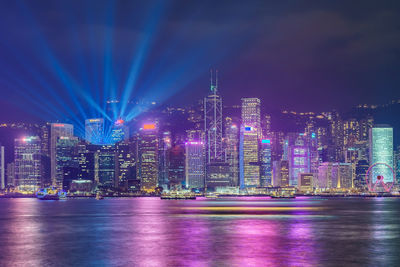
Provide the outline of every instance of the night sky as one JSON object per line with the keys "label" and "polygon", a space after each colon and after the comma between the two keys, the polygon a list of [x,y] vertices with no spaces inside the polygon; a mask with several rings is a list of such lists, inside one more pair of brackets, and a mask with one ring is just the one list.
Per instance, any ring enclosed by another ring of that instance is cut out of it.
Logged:
{"label": "night sky", "polygon": [[[210,68],[218,68],[220,75],[220,91],[226,104],[238,104],[241,97],[261,97],[263,105],[273,109],[287,109],[301,111],[328,111],[334,108],[345,111],[360,103],[381,104],[400,98],[400,3],[396,1],[189,1],[84,1],[80,0],[58,1],[0,1],[0,121],[27,119],[61,120],[75,116],[77,120],[101,115],[106,100],[114,98],[123,101],[134,97],[174,104],[193,103],[208,93]],[[120,115],[130,114],[128,109]]]}

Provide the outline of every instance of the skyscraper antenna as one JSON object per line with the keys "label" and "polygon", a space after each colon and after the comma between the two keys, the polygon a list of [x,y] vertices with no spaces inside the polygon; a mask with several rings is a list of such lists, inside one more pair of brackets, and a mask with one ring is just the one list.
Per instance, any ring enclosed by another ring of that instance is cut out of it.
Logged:
{"label": "skyscraper antenna", "polygon": [[210,71],[210,89],[213,90],[213,72],[212,74],[213,70],[211,68]]}
{"label": "skyscraper antenna", "polygon": [[217,91],[218,87],[218,70],[216,70],[216,76],[215,87],[215,91]]}

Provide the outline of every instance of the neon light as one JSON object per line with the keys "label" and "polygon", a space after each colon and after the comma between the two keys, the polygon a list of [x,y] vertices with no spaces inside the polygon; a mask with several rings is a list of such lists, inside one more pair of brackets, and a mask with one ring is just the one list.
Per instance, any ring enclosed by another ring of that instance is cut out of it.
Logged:
{"label": "neon light", "polygon": [[262,142],[263,144],[270,143],[270,139],[263,139]]}
{"label": "neon light", "polygon": [[186,144],[195,145],[201,145],[204,143],[202,142],[196,142],[190,141],[192,142],[186,142]]}
{"label": "neon light", "polygon": [[245,131],[252,131],[252,127],[246,126],[245,129]]}
{"label": "neon light", "polygon": [[144,124],[143,127],[144,130],[154,130],[156,128],[155,124]]}
{"label": "neon light", "polygon": [[54,127],[65,127],[65,124],[53,124]]}
{"label": "neon light", "polygon": [[124,120],[120,119],[116,120],[115,124],[117,125],[121,125],[124,124]]}

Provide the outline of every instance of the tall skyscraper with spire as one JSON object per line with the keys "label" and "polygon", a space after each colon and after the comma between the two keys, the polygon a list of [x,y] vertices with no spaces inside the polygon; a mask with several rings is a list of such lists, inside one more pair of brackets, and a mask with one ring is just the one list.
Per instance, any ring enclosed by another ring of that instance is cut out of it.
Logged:
{"label": "tall skyscraper with spire", "polygon": [[218,71],[215,71],[215,80],[213,80],[213,70],[211,70],[210,81],[210,91],[208,96],[204,100],[204,120],[206,147],[206,157],[207,163],[216,162],[220,162],[224,160],[222,142],[222,99],[218,92]]}

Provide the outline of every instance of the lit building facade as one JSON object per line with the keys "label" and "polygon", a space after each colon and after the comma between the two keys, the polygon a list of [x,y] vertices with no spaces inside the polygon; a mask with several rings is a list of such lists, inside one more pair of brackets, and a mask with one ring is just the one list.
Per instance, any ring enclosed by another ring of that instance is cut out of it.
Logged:
{"label": "lit building facade", "polygon": [[225,137],[226,163],[227,161],[230,167],[231,186],[239,186],[239,127],[235,124],[232,123],[232,120],[227,118],[226,120]]}
{"label": "lit building facade", "polygon": [[355,168],[354,164],[350,163],[341,163],[325,162],[320,164],[318,174],[318,181],[315,183],[316,187],[322,190],[339,189],[349,189],[353,188],[354,181],[355,175]]}
{"label": "lit building facade", "polygon": [[71,171],[72,167],[77,170],[78,168],[77,148],[76,146],[79,141],[77,137],[66,137],[62,136],[58,137],[56,145],[56,176],[55,185],[57,188],[61,188],[68,189],[69,184],[72,179],[76,179],[78,177],[72,177],[70,181],[66,181],[65,177],[66,172]]}
{"label": "lit building facade", "polygon": [[260,186],[260,176],[259,155],[258,132],[256,128],[249,126],[241,126],[240,137],[239,161],[240,171],[240,184],[241,188],[252,187],[256,187]]}
{"label": "lit building facade", "polygon": [[145,124],[141,129],[139,134],[138,147],[138,166],[137,170],[140,181],[140,185],[141,191],[149,193],[154,192],[158,184],[158,133],[157,128],[155,124]]}
{"label": "lit building facade", "polygon": [[217,189],[218,188],[222,188],[229,187],[231,183],[231,181],[229,163],[225,162],[215,162],[207,164],[206,169],[207,167],[206,174],[206,187],[207,191],[213,191]]}
{"label": "lit building facade", "polygon": [[50,159],[51,177],[51,181],[53,186],[57,186],[57,181],[56,154],[56,149],[57,141],[59,137],[71,137],[73,136],[74,128],[72,124],[56,123],[51,123],[50,126]]}
{"label": "lit building facade", "polygon": [[93,144],[102,144],[104,141],[104,119],[102,118],[94,118],[90,119],[86,119],[85,122],[85,140],[90,143]]}
{"label": "lit building facade", "polygon": [[245,125],[254,127],[257,131],[258,140],[262,138],[261,120],[260,109],[260,99],[258,98],[242,98],[241,101],[242,101],[241,116],[242,121],[242,125]]}
{"label": "lit building facade", "polygon": [[274,161],[273,164],[273,186],[279,186],[284,187],[289,186],[289,161],[285,160],[280,160],[278,161]]}
{"label": "lit building facade", "polygon": [[101,185],[110,187],[114,187],[115,185],[115,180],[114,182],[115,174],[115,145],[101,145],[98,147],[97,154],[97,161],[95,164],[95,168],[97,167],[98,168],[97,173],[98,171],[98,183]]}
{"label": "lit building facade", "polygon": [[299,173],[298,178],[297,187],[299,191],[304,192],[312,192],[313,190],[313,180],[314,174],[312,173]]}
{"label": "lit building facade", "polygon": [[111,144],[114,144],[125,140],[126,142],[129,138],[129,128],[126,124],[125,126],[125,121],[121,119],[119,119],[115,121],[111,128],[110,141]]}
{"label": "lit building facade", "polygon": [[269,139],[263,139],[261,140],[260,153],[260,185],[263,186],[272,186],[272,169],[271,148],[271,140]]}
{"label": "lit building facade", "polygon": [[355,169],[355,176],[353,184],[354,187],[358,189],[363,190],[367,189],[367,184],[365,178],[365,176],[368,170],[369,166],[369,162],[366,160],[359,160],[356,162]]}
{"label": "lit building facade", "polygon": [[129,142],[126,141],[115,144],[115,177],[114,181],[115,183],[114,187],[119,187],[120,185],[127,184],[129,180],[135,179],[136,175],[135,170],[136,162],[134,150],[134,145]]}
{"label": "lit building facade", "polygon": [[184,145],[178,144],[176,144],[170,148],[168,152],[168,174],[169,184],[170,188],[175,189],[181,189],[185,187],[185,149]]}
{"label": "lit building facade", "polygon": [[[370,165],[377,163],[381,163],[389,165],[392,169],[394,167],[393,150],[393,128],[387,125],[377,125],[370,129],[370,143]],[[378,175],[383,176],[385,183],[389,183],[393,181],[393,175],[391,171],[387,166],[381,165],[376,166],[372,168],[370,179],[374,184]]]}
{"label": "lit building facade", "polygon": [[317,188],[323,191],[326,190],[333,188],[332,177],[333,162],[324,162],[322,163],[321,163],[318,169],[318,176],[316,184],[315,182],[316,188]]}
{"label": "lit building facade", "polygon": [[355,170],[354,164],[350,163],[334,163],[332,167],[332,188],[346,189],[350,189],[353,188],[353,182],[354,178]]}
{"label": "lit building facade", "polygon": [[186,158],[185,161],[186,183],[186,187],[191,189],[196,188],[200,189],[205,187],[205,172],[204,143],[197,141],[188,141],[185,145]]}
{"label": "lit building facade", "polygon": [[19,139],[15,139],[14,146],[14,168],[15,166],[14,175],[14,183],[15,187],[19,190],[28,191],[34,191],[38,190],[41,186],[41,142],[39,137],[35,136],[32,136]]}
{"label": "lit building facade", "polygon": [[159,186],[163,187],[163,189],[168,189],[169,181],[168,177],[169,173],[168,164],[168,151],[171,149],[172,143],[171,131],[164,131],[161,135],[159,147],[159,151],[158,155],[159,157],[158,161],[159,171],[158,182]]}
{"label": "lit building facade", "polygon": [[289,145],[289,153],[288,157],[289,163],[289,174],[290,180],[289,182],[291,186],[297,186],[298,176],[301,173],[310,173],[310,152],[308,144],[306,135],[300,133]]}

